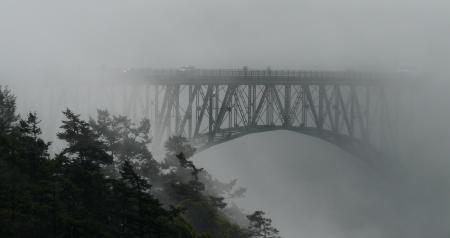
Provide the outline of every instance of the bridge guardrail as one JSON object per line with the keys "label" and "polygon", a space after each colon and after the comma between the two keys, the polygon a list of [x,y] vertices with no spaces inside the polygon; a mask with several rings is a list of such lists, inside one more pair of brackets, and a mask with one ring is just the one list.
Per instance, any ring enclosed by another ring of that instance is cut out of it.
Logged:
{"label": "bridge guardrail", "polygon": [[181,69],[135,69],[128,72],[146,77],[161,78],[180,77],[203,78],[207,77],[214,78],[243,78],[250,79],[254,78],[256,79],[273,77],[272,78],[314,78],[321,79],[319,78],[350,79],[373,79],[380,78],[378,73],[351,71],[312,71],[302,70],[304,71],[296,70],[246,70],[238,69],[240,70],[232,69],[189,69],[185,70]]}

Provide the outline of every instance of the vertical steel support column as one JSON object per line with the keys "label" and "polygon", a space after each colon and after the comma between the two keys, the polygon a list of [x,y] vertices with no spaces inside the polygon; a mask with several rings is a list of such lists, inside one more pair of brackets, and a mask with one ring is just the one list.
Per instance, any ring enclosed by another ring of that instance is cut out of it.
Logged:
{"label": "vertical steel support column", "polygon": [[153,130],[153,136],[155,139],[157,135],[157,131],[159,127],[158,123],[159,111],[159,86],[157,85],[154,86],[155,90],[155,101],[154,99],[155,104],[154,108],[155,110],[154,117],[154,121],[153,125],[152,125],[154,129]]}
{"label": "vertical steel support column", "polygon": [[325,86],[321,84],[319,86],[319,116],[319,129],[323,129],[324,119],[324,97],[326,96],[325,93]]}
{"label": "vertical steel support column", "polygon": [[178,132],[180,128],[179,129],[180,119],[180,85],[176,85],[174,91],[175,109],[175,133],[177,133]]}
{"label": "vertical steel support column", "polygon": [[339,87],[336,83],[334,86],[334,96],[335,96],[334,100],[335,118],[335,133],[339,133],[339,119],[340,115],[339,104],[339,92],[338,94]]}
{"label": "vertical steel support column", "polygon": [[306,128],[307,126],[307,110],[309,106],[308,106],[307,102],[306,93],[306,89],[307,85],[301,85],[301,89],[302,107],[302,121],[301,126]]}
{"label": "vertical steel support column", "polygon": [[[268,93],[266,97],[267,101],[266,110],[266,124],[270,126],[273,122],[273,103],[272,105],[273,99],[272,98],[273,93],[272,89],[272,85],[266,84],[266,88],[269,88]],[[271,78],[272,72],[269,66],[266,71],[266,77],[268,81],[272,80],[272,76]]]}
{"label": "vertical steel support column", "polygon": [[291,86],[290,84],[286,84],[285,87],[285,97],[284,101],[285,103],[283,113],[284,111],[284,116],[283,114],[284,120],[284,127],[290,127],[291,125]]}
{"label": "vertical steel support column", "polygon": [[273,122],[272,120],[273,116],[273,104],[272,94],[273,96],[272,88],[270,85],[266,85],[266,87],[270,87],[268,89],[268,93],[266,96],[266,125],[271,126]]}
{"label": "vertical steel support column", "polygon": [[350,85],[350,129],[350,136],[354,137],[355,121],[355,111],[356,99],[356,95],[355,86],[354,85]]}
{"label": "vertical steel support column", "polygon": [[[247,127],[250,127],[252,123],[252,114],[253,116],[252,109],[252,93],[251,86],[249,83],[247,86],[247,104],[248,102],[247,111]],[[243,69],[244,74],[244,78],[247,79],[248,73],[248,69],[246,65]]]}
{"label": "vertical steel support column", "polygon": [[228,128],[232,128],[233,126],[233,96],[231,96],[230,99],[229,106],[228,104],[228,109],[227,109],[229,112],[228,125],[229,123]]}
{"label": "vertical steel support column", "polygon": [[162,122],[168,125],[163,127],[165,128],[167,127],[167,136],[171,136],[172,116],[172,112],[174,105],[174,97],[175,86],[173,86],[174,88],[167,88],[167,91],[168,89],[170,94],[169,97],[170,97],[169,100],[167,112],[167,116],[164,122]]}
{"label": "vertical steel support column", "polygon": [[256,105],[255,106],[256,100],[256,87],[258,86],[254,85],[251,85],[252,89],[252,107],[251,109],[252,119],[251,123],[253,127],[254,125],[253,121],[255,121],[255,116],[256,116],[258,115],[255,115]]}
{"label": "vertical steel support column", "polygon": [[248,120],[247,127],[249,127],[251,126],[252,118],[253,112],[252,114],[253,109],[252,102],[252,91],[250,83],[248,86],[247,84],[248,90],[247,95],[247,99],[248,105],[247,110]]}
{"label": "vertical steel support column", "polygon": [[234,98],[233,112],[234,116],[234,121],[233,125],[234,123],[233,127],[238,127],[238,113],[237,109],[238,111],[236,104],[237,106],[237,102],[236,101],[238,100],[237,95],[235,92],[234,95],[231,97]]}
{"label": "vertical steel support column", "polygon": [[[199,112],[200,108],[199,104],[200,92],[201,91],[203,90],[202,87],[203,86],[200,86],[200,90],[199,89],[195,96],[195,105],[196,103],[195,110],[195,120],[196,124],[199,118]],[[195,132],[193,136],[197,136],[195,134]]]}
{"label": "vertical steel support column", "polygon": [[214,108],[215,114],[215,120],[216,120],[218,116],[219,106],[219,102],[220,90],[219,85],[216,85],[215,90],[215,110]]}
{"label": "vertical steel support column", "polygon": [[161,108],[161,112],[159,113],[156,131],[157,129],[156,142],[160,143],[163,138],[164,133],[167,129],[168,133],[166,134],[170,135],[170,129],[171,113],[174,102],[173,99],[173,89],[171,85],[170,87],[166,85],[164,87],[164,97],[163,102]]}
{"label": "vertical steel support column", "polygon": [[[192,106],[188,105],[188,107],[189,111],[185,112],[188,113],[188,138],[192,138]],[[189,103],[193,102],[193,95],[194,97],[192,90],[192,85],[189,85]]]}
{"label": "vertical steel support column", "polygon": [[[213,126],[214,122],[213,113],[213,103],[214,95],[209,95],[209,99],[208,114],[208,140],[209,142],[213,142]],[[213,87],[213,85],[212,85],[208,87]],[[210,90],[214,90],[213,88]]]}

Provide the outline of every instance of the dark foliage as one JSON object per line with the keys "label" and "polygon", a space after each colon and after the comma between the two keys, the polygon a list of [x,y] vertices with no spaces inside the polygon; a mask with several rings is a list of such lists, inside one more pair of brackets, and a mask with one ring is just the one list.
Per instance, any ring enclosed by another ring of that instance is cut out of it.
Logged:
{"label": "dark foliage", "polygon": [[279,231],[271,225],[272,221],[272,220],[263,216],[266,214],[262,211],[255,211],[254,213],[247,216],[250,222],[249,229],[253,237],[274,238],[278,238],[279,236],[278,235]]}
{"label": "dark foliage", "polygon": [[[15,99],[8,90],[0,90],[0,237],[174,237],[258,237],[253,225],[249,231],[233,223],[231,218],[246,217],[236,206],[229,206],[226,199],[241,196],[246,192],[243,188],[234,189],[236,179],[228,183],[220,183],[202,169],[197,167],[190,159],[195,152],[184,137],[171,137],[166,144],[167,154],[163,162],[156,162],[148,148],[151,141],[149,120],[144,120],[136,125],[124,116],[112,116],[106,111],[99,111],[97,119],[87,122],[68,109],[64,113],[65,117],[58,138],[66,142],[66,146],[58,155],[50,156],[48,152],[49,144],[40,138],[39,121],[35,113],[30,113],[26,119],[22,119],[16,114]],[[249,220],[254,224],[255,220]]]}
{"label": "dark foliage", "polygon": [[7,88],[2,88],[0,85],[0,133],[4,133],[9,131],[8,130],[12,129],[12,124],[18,120],[18,116],[16,113],[16,100],[15,96],[11,94],[10,90]]}

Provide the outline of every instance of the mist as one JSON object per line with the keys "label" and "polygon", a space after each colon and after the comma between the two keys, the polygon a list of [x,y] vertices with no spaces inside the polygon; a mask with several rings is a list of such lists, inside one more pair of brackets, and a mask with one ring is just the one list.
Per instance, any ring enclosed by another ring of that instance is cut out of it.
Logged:
{"label": "mist", "polygon": [[448,60],[449,47],[447,43],[450,36],[447,28],[449,3],[442,1],[397,0],[367,1],[280,1],[276,3],[269,1],[151,1],[134,0],[126,3],[120,0],[106,1],[51,1],[27,2],[2,0],[0,29],[2,33],[1,43],[2,47],[1,65],[3,69],[43,68],[114,67],[172,67],[186,65],[193,65],[199,68],[224,67],[262,67],[308,69],[313,68],[333,68],[384,67],[391,69],[404,68],[419,70],[443,67],[438,63]]}
{"label": "mist", "polygon": [[283,237],[409,237],[448,237],[450,233],[450,158],[450,106],[450,74],[448,64],[450,60],[450,1],[426,0],[322,0],[278,1],[258,0],[238,1],[162,0],[32,1],[0,0],[0,85],[8,85],[17,96],[19,110],[22,115],[35,110],[42,120],[44,137],[58,145],[56,136],[64,108],[69,107],[86,117],[95,115],[97,108],[106,108],[115,114],[129,114],[134,119],[152,116],[145,108],[142,90],[133,110],[127,107],[132,89],[110,78],[108,72],[142,67],[157,68],[178,68],[191,65],[197,68],[241,68],[245,66],[255,69],[336,70],[360,70],[407,73],[412,76],[392,93],[398,100],[393,110],[396,122],[396,157],[373,166],[326,142],[304,135],[286,131],[278,131],[249,135],[211,148],[196,155],[193,159],[221,180],[238,179],[240,185],[248,188],[247,196],[237,202],[247,212],[257,209],[266,210]]}

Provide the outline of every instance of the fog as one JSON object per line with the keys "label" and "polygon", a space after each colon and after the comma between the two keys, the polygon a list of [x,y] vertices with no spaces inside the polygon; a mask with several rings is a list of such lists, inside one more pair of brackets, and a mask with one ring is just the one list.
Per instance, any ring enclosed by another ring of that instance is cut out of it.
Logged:
{"label": "fog", "polygon": [[249,188],[246,197],[236,202],[247,211],[263,207],[273,219],[275,224],[281,231],[282,237],[355,237],[445,237],[449,234],[448,223],[450,210],[447,205],[449,193],[448,188],[448,165],[443,169],[436,169],[432,162],[426,165],[417,166],[409,164],[406,170],[407,176],[400,168],[379,170],[333,146],[317,139],[287,131],[277,131],[243,137],[227,143],[219,145],[197,155],[198,163],[224,181],[239,177],[239,184]]}
{"label": "fog", "polygon": [[406,68],[418,70],[446,65],[438,63],[448,59],[449,47],[447,43],[450,37],[448,26],[450,3],[444,1],[392,0],[348,0],[338,1],[328,0],[276,1],[195,1],[134,0],[125,2],[121,0],[75,1],[59,1],[55,0],[31,1],[2,0],[0,11],[1,52],[0,61],[3,69],[12,69],[58,67],[62,68],[95,67],[129,67],[134,66],[171,67],[183,65],[193,65],[197,67],[255,67],[292,68],[350,68],[367,67]]}
{"label": "fog", "polygon": [[[318,69],[400,71],[416,74],[421,81],[412,87],[405,87],[396,95],[403,98],[398,107],[398,157],[375,168],[327,143],[307,136],[284,131],[271,132],[246,136],[212,148],[199,154],[196,158],[199,164],[221,179],[239,178],[240,184],[248,188],[247,197],[237,202],[248,212],[257,209],[266,210],[284,237],[448,237],[450,233],[450,188],[450,128],[448,124],[450,117],[450,80],[448,66],[450,58],[450,1],[426,0],[317,0],[279,1],[257,0],[240,1],[190,0],[158,0],[36,1],[0,0],[0,85],[8,84],[18,98],[18,106],[22,114],[32,110],[42,115],[45,137],[53,141],[64,106],[68,106],[81,113],[92,115],[96,108],[108,108],[111,98],[118,102],[127,97],[104,95],[89,99],[83,96],[90,89],[92,94],[101,90],[103,83],[109,79],[95,72],[107,69],[124,69],[133,67],[172,68],[190,65],[200,68],[240,68],[244,66],[263,69],[269,66],[276,69]],[[73,91],[57,91],[61,82]],[[119,106],[115,113],[127,113],[125,106]],[[60,100],[60,94],[65,94],[68,101]],[[147,116],[142,111],[134,117]],[[120,85],[115,92],[124,92]]]}

